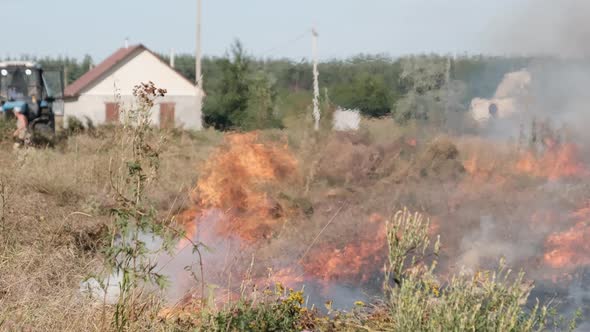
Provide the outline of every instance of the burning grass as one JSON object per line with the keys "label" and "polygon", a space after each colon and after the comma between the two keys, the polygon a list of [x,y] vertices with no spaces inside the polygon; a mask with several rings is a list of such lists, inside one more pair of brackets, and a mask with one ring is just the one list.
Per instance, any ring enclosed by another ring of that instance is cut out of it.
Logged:
{"label": "burning grass", "polygon": [[546,241],[546,252],[543,258],[547,264],[556,269],[562,269],[574,271],[581,266],[586,266],[590,265],[590,257],[588,254],[590,250],[590,210],[588,204],[571,214],[570,219],[574,225],[567,229],[551,234]]}
{"label": "burning grass", "polygon": [[545,178],[549,180],[557,180],[565,178],[576,178],[585,177],[589,175],[587,168],[579,159],[580,155],[577,145],[570,143],[560,144],[548,139],[545,144],[545,151],[537,155],[532,151],[527,151],[515,165],[517,171],[537,177]]}
{"label": "burning grass", "polygon": [[[274,198],[269,196],[264,187],[275,185],[282,182],[293,181],[297,176],[297,161],[288,151],[287,147],[276,144],[264,144],[259,141],[258,133],[253,132],[244,134],[231,134],[227,136],[221,149],[215,152],[203,167],[203,171],[196,188],[194,200],[196,205],[193,209],[201,210],[208,209],[217,209],[225,212],[227,222],[218,224],[217,231],[221,235],[227,236],[236,235],[241,239],[251,242],[261,238],[267,238],[271,236],[272,232],[283,213],[283,208]],[[195,212],[188,209],[187,213],[192,216]]]}
{"label": "burning grass", "polygon": [[[490,310],[490,303],[522,313],[530,289],[524,279],[475,272],[494,270],[501,256],[509,265],[521,266],[536,280],[550,279],[556,273],[576,273],[588,265],[588,215],[582,203],[590,197],[590,191],[582,186],[587,176],[580,150],[565,143],[525,153],[487,140],[450,137],[430,137],[407,129],[394,139],[383,133],[395,130],[385,123],[370,122],[361,132],[325,134],[295,145],[283,137],[304,137],[298,133],[265,132],[220,134],[215,132],[171,134],[161,158],[161,174],[149,194],[163,222],[179,222],[192,243],[203,242],[210,249],[202,251],[206,291],[201,291],[196,257],[188,240],[177,243],[174,255],[155,258],[172,277],[166,302],[147,300],[141,303],[150,308],[136,330],[167,330],[193,327],[214,330],[267,329],[356,330],[452,329],[456,317],[466,318],[465,326],[486,326],[511,313]],[[79,281],[101,270],[103,241],[108,235],[113,193],[109,181],[109,166],[117,148],[104,136],[72,136],[60,150],[0,151],[0,159],[12,166],[0,170],[10,187],[5,236],[0,257],[0,326],[10,329],[55,330],[97,330],[101,325],[103,307],[79,294]],[[407,268],[406,281],[398,288],[385,277],[390,258],[391,233],[402,238],[405,232],[389,232],[395,211],[405,205],[435,219],[426,235],[442,234],[445,243],[436,257],[439,274],[429,270],[433,257]],[[325,316],[324,301],[333,300],[332,316]],[[519,166],[528,155],[533,156],[527,169]],[[446,308],[460,308],[451,315]],[[108,318],[112,308],[106,307],[105,314]],[[542,320],[531,323],[538,327]]]}

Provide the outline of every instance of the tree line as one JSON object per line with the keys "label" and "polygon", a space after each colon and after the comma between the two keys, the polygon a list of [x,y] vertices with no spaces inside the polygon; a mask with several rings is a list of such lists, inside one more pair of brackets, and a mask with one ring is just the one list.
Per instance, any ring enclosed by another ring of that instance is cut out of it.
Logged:
{"label": "tree line", "polygon": [[[466,112],[473,97],[491,98],[506,73],[527,67],[534,59],[529,57],[464,56],[452,57],[429,54],[395,58],[379,55],[361,55],[346,59],[337,59],[321,62],[319,66],[320,74],[319,81],[322,98],[330,104],[350,109],[358,109],[364,116],[373,117],[392,116],[396,121],[425,120],[442,121],[456,113]],[[302,104],[292,101],[298,98],[307,98],[310,102],[313,85],[312,63],[307,60],[298,61],[287,59],[262,59],[249,56],[238,40],[223,57],[204,57],[203,62],[204,88],[207,94],[204,110],[206,124],[220,129],[237,128],[249,129],[281,126],[281,118],[291,113],[305,111],[294,107]],[[195,66],[194,55],[182,54],[175,57],[175,68],[189,79],[194,80]],[[167,62],[169,57],[163,55]],[[286,106],[284,100],[290,101]]]}
{"label": "tree line", "polygon": [[[330,104],[346,108],[359,110],[364,116],[375,117],[391,116],[398,122],[413,120],[431,120],[446,116],[450,112],[463,112],[467,110],[470,100],[475,97],[491,98],[504,75],[508,72],[525,68],[533,59],[526,57],[459,56],[453,57],[429,54],[407,56],[395,58],[381,55],[361,55],[346,59],[335,59],[321,62],[319,80],[322,98]],[[218,57],[204,57],[202,63],[205,89],[207,96],[204,108],[205,124],[222,130],[235,128],[252,129],[282,126],[282,118],[291,113],[302,112],[296,99],[310,100],[313,87],[312,65],[309,60],[273,59],[261,59],[249,55],[241,43],[237,40],[230,48],[226,55]],[[60,68],[64,70],[67,82],[72,83],[91,68],[94,59],[86,55],[82,60],[66,57],[24,58],[37,61],[46,68]],[[175,69],[191,81],[195,81],[195,60],[193,55],[182,54],[175,56]],[[161,55],[164,61],[169,61],[168,55]]]}

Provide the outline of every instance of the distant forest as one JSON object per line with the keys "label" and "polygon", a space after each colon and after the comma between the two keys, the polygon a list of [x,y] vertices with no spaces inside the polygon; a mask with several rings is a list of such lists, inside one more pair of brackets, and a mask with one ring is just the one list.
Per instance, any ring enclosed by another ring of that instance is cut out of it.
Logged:
{"label": "distant forest", "polygon": [[[526,67],[532,59],[528,57],[513,57],[463,56],[450,59],[437,55],[420,55],[395,58],[383,56],[361,55],[347,59],[320,62],[320,86],[325,87],[332,91],[341,91],[361,80],[371,77],[373,81],[382,82],[390,88],[393,96],[403,95],[407,87],[401,76],[404,62],[416,62],[417,70],[427,75],[438,75],[440,83],[444,83],[448,64],[450,62],[449,79],[465,82],[467,89],[464,99],[469,100],[476,96],[490,97],[505,73]],[[285,91],[311,91],[313,82],[311,63],[307,60],[297,61],[286,59],[278,59],[266,60],[251,58],[250,62],[253,69],[265,72],[272,76],[278,88]],[[63,68],[67,74],[67,82],[72,83],[89,70],[94,61],[88,54],[82,60],[68,57],[49,57],[37,58],[24,56],[22,59],[38,61],[44,68]],[[205,78],[205,89],[210,93],[210,88],[215,87],[221,77],[222,63],[227,57],[203,57],[203,74]],[[195,81],[195,62],[194,55],[182,54],[175,57],[175,68],[189,80]],[[169,55],[160,55],[165,61],[169,62]]]}

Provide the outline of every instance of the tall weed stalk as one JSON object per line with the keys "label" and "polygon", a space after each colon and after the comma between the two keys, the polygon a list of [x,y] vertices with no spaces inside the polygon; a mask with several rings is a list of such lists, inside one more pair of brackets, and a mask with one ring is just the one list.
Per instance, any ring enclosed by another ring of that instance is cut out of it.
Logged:
{"label": "tall weed stalk", "polygon": [[[139,303],[151,286],[165,287],[166,278],[157,272],[155,263],[152,258],[154,253],[164,248],[150,248],[149,242],[155,236],[171,240],[162,223],[158,222],[155,210],[147,198],[146,189],[156,180],[160,162],[160,151],[164,137],[155,137],[151,122],[151,110],[158,98],[164,97],[166,90],[157,88],[153,82],[139,84],[134,88],[135,106],[125,109],[119,101],[119,105],[123,118],[123,125],[118,134],[121,142],[120,153],[121,160],[116,171],[111,171],[111,184],[115,193],[116,205],[112,210],[113,219],[111,244],[106,253],[108,267],[119,281],[119,297],[115,307],[112,323],[114,329],[119,331],[132,329],[133,324],[146,308]],[[164,241],[164,246],[169,245],[171,241]]]}

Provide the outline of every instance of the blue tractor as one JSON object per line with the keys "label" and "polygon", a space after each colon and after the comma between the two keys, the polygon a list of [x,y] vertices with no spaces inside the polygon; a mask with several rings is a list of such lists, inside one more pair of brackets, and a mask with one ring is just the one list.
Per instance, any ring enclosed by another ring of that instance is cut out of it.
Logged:
{"label": "blue tractor", "polygon": [[61,71],[44,71],[40,65],[36,63],[23,61],[11,61],[7,62],[0,62],[0,111],[4,117],[10,117],[16,112],[23,114],[26,117],[28,129],[33,135],[39,134],[48,138],[52,138],[55,133],[54,104],[63,98],[63,77]]}

